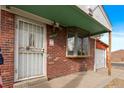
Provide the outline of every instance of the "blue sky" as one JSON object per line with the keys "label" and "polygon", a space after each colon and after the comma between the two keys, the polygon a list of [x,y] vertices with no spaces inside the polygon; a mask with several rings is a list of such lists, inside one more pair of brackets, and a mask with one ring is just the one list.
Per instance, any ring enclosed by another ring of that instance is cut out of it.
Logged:
{"label": "blue sky", "polygon": [[[112,26],[112,51],[119,50],[120,49],[124,49],[124,5],[105,5],[104,7],[105,11],[107,14],[111,22]],[[108,40],[108,36],[106,34],[103,38],[102,36],[102,40],[106,42],[107,44]]]}

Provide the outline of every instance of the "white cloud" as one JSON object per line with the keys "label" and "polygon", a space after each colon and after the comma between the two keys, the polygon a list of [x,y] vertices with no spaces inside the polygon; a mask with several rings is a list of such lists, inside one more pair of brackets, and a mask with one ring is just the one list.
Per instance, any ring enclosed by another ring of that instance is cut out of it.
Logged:
{"label": "white cloud", "polygon": [[[124,49],[124,32],[112,32],[112,51],[119,50],[120,49]],[[104,35],[101,39],[102,41],[108,44],[108,34],[104,34]]]}

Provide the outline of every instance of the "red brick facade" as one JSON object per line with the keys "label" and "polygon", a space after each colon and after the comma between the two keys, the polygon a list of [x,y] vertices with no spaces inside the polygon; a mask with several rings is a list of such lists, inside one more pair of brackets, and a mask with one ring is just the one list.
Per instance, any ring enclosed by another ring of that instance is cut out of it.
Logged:
{"label": "red brick facade", "polygon": [[13,87],[14,77],[14,45],[15,29],[15,16],[12,14],[8,12],[4,11],[2,11],[1,14],[2,14],[1,17],[2,21],[1,19],[1,29],[0,34],[1,32],[0,37],[0,47],[1,47],[4,59],[4,63],[5,64],[1,65],[1,72],[3,83],[3,87]]}
{"label": "red brick facade", "polygon": [[108,46],[108,45],[99,40],[96,40],[96,48],[106,50]]}
{"label": "red brick facade", "polygon": [[49,46],[49,39],[51,33],[52,33],[51,29],[52,31],[52,27],[48,26],[47,27],[47,54],[48,56],[47,61],[48,65],[47,66],[47,70],[48,78],[52,78],[60,76],[65,75],[76,72],[80,71],[89,70],[93,69],[94,61],[94,41],[93,39],[89,40],[91,41],[90,44],[91,45],[90,48],[91,46],[90,51],[90,57],[82,58],[67,58],[66,55],[66,47],[67,35],[67,31],[64,29],[60,31],[56,31],[57,35],[57,36],[54,41],[55,43],[55,45],[53,46]]}
{"label": "red brick facade", "polygon": [[[57,32],[57,36],[55,39],[55,44],[56,45],[52,46],[49,45],[50,35],[52,32],[52,27],[47,25],[47,76],[49,79],[65,75],[70,74],[76,72],[87,70],[93,70],[94,62],[94,39],[90,39],[90,55],[89,57],[81,58],[67,58],[66,55],[66,46],[67,32],[65,28],[62,29],[64,30],[58,30]],[[1,65],[1,73],[3,81],[3,87],[13,87],[14,81],[14,44],[15,38],[14,40],[15,34],[15,15],[5,11],[2,11],[2,26],[0,38],[0,46],[2,49],[2,51],[4,59],[4,63],[5,64]]]}

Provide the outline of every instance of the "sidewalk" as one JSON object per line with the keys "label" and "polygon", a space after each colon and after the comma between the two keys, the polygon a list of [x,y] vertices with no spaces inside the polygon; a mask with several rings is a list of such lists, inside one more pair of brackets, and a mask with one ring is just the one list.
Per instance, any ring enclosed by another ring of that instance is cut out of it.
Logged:
{"label": "sidewalk", "polygon": [[110,76],[108,76],[107,71],[107,69],[103,69],[99,70],[96,72],[91,71],[85,72],[80,72],[65,76],[53,79],[49,81],[40,82],[40,80],[36,83],[33,85],[28,84],[27,88],[28,87],[33,88],[100,88],[105,87],[108,83],[112,81],[112,80],[117,78],[122,79],[124,80],[124,70],[114,69],[113,67],[112,71],[112,75]]}

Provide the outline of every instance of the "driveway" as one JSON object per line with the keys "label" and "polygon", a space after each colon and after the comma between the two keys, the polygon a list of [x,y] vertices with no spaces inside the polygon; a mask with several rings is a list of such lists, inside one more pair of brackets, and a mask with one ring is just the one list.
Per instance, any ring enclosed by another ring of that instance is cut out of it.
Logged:
{"label": "driveway", "polygon": [[112,64],[113,68],[118,69],[124,70],[124,62],[112,62]]}
{"label": "driveway", "polygon": [[[112,75],[110,76],[108,76],[107,71],[107,69],[101,69],[96,72],[90,71],[84,72],[80,72],[65,76],[64,76],[50,80],[50,81],[39,79],[40,80],[35,81],[35,83],[28,82],[24,84],[27,85],[22,87],[38,88],[102,88],[104,87],[114,79],[119,78],[119,79],[123,79],[124,81],[124,70],[117,69],[113,68],[112,71]],[[14,87],[19,87],[21,86],[17,86],[17,85]]]}

